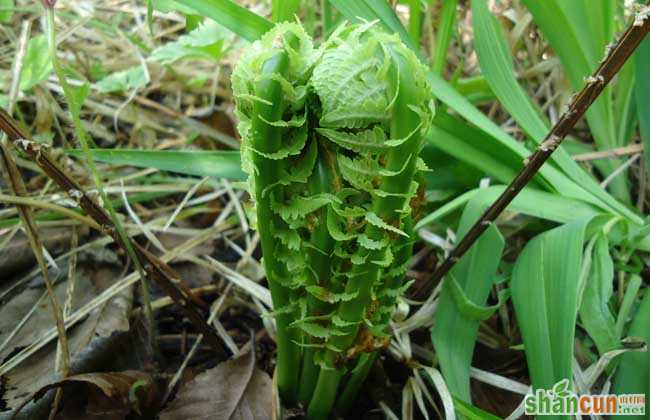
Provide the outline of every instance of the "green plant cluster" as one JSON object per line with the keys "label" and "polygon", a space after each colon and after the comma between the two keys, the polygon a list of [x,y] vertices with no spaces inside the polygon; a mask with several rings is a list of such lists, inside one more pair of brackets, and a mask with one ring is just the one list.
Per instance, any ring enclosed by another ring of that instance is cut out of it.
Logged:
{"label": "green plant cluster", "polygon": [[411,50],[402,44],[398,36],[384,33],[373,23],[342,26],[317,48],[301,26],[292,22],[278,25],[248,49],[233,72],[232,79],[242,140],[242,166],[249,175],[249,189],[254,205],[253,215],[261,238],[263,260],[274,303],[278,348],[277,374],[279,387],[286,402],[299,400],[308,405],[309,418],[326,418],[340,393],[339,408],[344,409],[358,389],[377,348],[388,341],[387,327],[399,296],[410,285],[403,280],[414,243],[411,203],[418,195],[417,173],[428,168],[419,157],[424,135],[433,119],[432,92],[426,81],[426,69]]}
{"label": "green plant cluster", "polygon": [[[472,405],[471,373],[475,354],[498,342],[500,354],[523,348],[532,389],[549,389],[561,380],[574,378],[575,360],[594,376],[582,390],[597,393],[610,387],[599,371],[604,365],[614,394],[650,393],[650,357],[640,350],[638,336],[650,343],[650,296],[645,278],[650,241],[646,186],[650,154],[650,36],[646,38],[586,113],[586,118],[507,208],[509,216],[494,222],[446,276],[444,288],[397,327],[395,355],[410,361],[409,331],[431,326],[434,359],[406,365],[412,371],[402,390],[405,411],[417,394],[428,396],[429,378],[442,399],[446,415],[491,417]],[[556,114],[599,65],[619,32],[644,18],[640,0],[621,2],[589,0],[523,0],[515,9],[518,22],[501,18],[510,13],[507,7],[494,10],[486,0],[398,1],[408,8],[408,15],[397,15],[394,0],[332,0],[320,1],[272,0],[272,22],[231,0],[149,0],[148,22],[153,28],[153,10],[181,12],[187,18],[189,35],[160,46],[178,61],[209,55],[212,61],[246,50],[279,22],[300,18],[309,34],[326,37],[342,22],[378,21],[377,27],[397,35],[429,68],[427,80],[441,104],[426,138],[422,157],[436,172],[427,174],[426,202],[415,228],[443,234],[450,228],[460,240],[490,204],[500,196],[547,135]],[[279,247],[271,221],[297,239],[291,253],[300,253],[309,270],[301,277],[276,258],[265,258],[276,309],[279,386],[286,402],[297,399],[309,403],[311,413],[320,412],[338,392],[339,408],[351,401],[377,353],[359,352],[357,333],[348,363],[337,363],[337,340],[346,341],[356,329],[370,339],[374,328],[365,323],[338,326],[347,286],[336,290],[333,267],[340,269],[334,249],[356,244],[354,238],[335,240],[327,227],[328,213],[347,221],[334,210],[342,206],[334,198],[306,215],[307,227],[288,229],[271,207],[270,194],[256,194],[264,254],[269,257]],[[340,146],[325,135],[356,134],[373,124],[345,129],[323,123],[323,102],[315,88],[315,74],[328,51],[353,45],[347,28],[316,49],[300,29],[284,27],[261,43],[246,55],[250,64],[240,66],[240,106],[253,136],[247,136],[256,150],[270,155],[286,144],[296,148],[297,152],[275,161],[244,147],[246,165],[279,202],[285,203],[288,188],[304,198],[327,192],[342,201],[335,181],[369,195],[344,179],[338,156],[359,160],[360,152]],[[92,149],[96,161],[240,181],[248,176],[240,169],[240,151],[223,151]],[[35,37],[28,43],[23,75],[32,87],[46,80],[49,73],[39,52],[48,45]],[[341,54],[337,59],[353,63],[332,81],[345,81],[338,93],[352,99],[366,98],[373,89],[357,94],[351,81],[370,80],[361,60]],[[259,111],[266,121],[291,121],[293,112],[305,116],[307,137],[302,148],[288,136],[299,127],[273,127],[254,117]],[[314,162],[305,181],[268,187],[288,173],[297,173],[307,150],[313,150]],[[639,138],[645,145],[645,171],[637,156],[614,157],[611,150],[631,145]],[[396,241],[412,240],[407,216],[399,229],[410,236],[394,235],[392,270],[406,259]],[[231,147],[239,147],[237,140],[215,130],[208,136]],[[471,16],[473,49],[464,47],[467,27]],[[475,52],[479,68],[463,65],[465,56]],[[211,30],[209,18],[238,37]],[[156,173],[154,182],[178,182],[178,178]],[[280,83],[296,92],[291,107]],[[503,119],[507,114],[518,125],[515,136]],[[387,134],[391,127],[381,124],[386,139],[399,139],[407,135]],[[348,308],[360,308],[367,320],[370,306],[350,303]],[[16,226],[18,218],[0,220],[0,226]],[[151,200],[153,194],[142,193],[128,199]],[[198,16],[207,18],[203,25],[192,30]],[[157,48],[149,58],[163,62]],[[425,397],[421,410],[437,401]],[[125,93],[136,86],[116,86]],[[47,212],[47,221],[62,216]],[[111,74],[97,84],[114,81]],[[185,78],[182,72],[174,72],[181,83]],[[367,111],[349,105],[350,112]],[[362,219],[359,233],[369,224]],[[365,200],[360,207],[375,208]],[[512,305],[503,305],[509,293]],[[613,358],[611,351],[626,353]]]}

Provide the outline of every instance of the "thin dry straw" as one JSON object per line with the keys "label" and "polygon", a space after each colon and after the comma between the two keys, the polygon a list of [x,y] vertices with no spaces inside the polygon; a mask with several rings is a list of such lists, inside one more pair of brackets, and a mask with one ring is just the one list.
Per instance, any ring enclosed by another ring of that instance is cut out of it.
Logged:
{"label": "thin dry straw", "polygon": [[[29,140],[29,136],[24,132],[16,121],[2,109],[0,109],[0,129],[5,132],[14,143],[14,145],[25,153],[79,205],[101,228],[102,232],[112,237],[122,249],[126,249],[126,245],[122,240],[107,212],[92,199],[77,182],[69,177],[50,156],[47,147]],[[133,240],[136,257],[140,260],[145,271],[158,285],[165,293],[169,295],[205,337],[207,342],[217,351],[219,358],[223,360],[227,359],[227,353],[214,329],[207,324],[199,309],[200,305],[180,278],[170,267]]]}
{"label": "thin dry straw", "polygon": [[[92,311],[98,308],[119,293],[134,284],[139,280],[139,274],[133,271],[131,274],[117,281],[89,302],[82,307],[78,309],[67,318],[65,324],[67,329],[84,319]],[[0,364],[0,376],[5,375],[37,351],[45,346],[53,339],[57,337],[57,333],[56,328],[51,328],[28,346],[18,352],[2,364]],[[213,227],[205,230],[167,253],[161,257],[161,261],[168,262],[188,252],[206,240],[215,237],[231,226],[225,221]]]}
{"label": "thin dry straw", "polygon": [[[55,368],[65,376],[69,373],[70,357],[61,306],[54,289],[47,264],[56,265],[47,251],[44,247],[37,228],[32,209],[30,207],[19,204],[17,208],[27,238],[37,263],[41,270],[43,279],[50,299],[51,308],[57,329],[62,358],[58,359]],[[19,197],[28,196],[25,184],[7,141],[8,135],[3,134],[0,140],[0,151],[2,166],[5,170],[5,179],[14,194]],[[12,72],[12,84],[10,88],[8,111],[12,113],[15,106],[18,94],[18,88],[21,79],[23,62],[26,52],[27,41],[32,26],[27,22],[23,22],[17,55]]]}

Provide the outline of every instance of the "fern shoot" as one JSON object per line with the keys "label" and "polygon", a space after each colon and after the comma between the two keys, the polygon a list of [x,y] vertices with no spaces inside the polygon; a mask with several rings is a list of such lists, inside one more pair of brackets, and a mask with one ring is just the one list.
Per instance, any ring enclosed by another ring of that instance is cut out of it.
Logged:
{"label": "fern shoot", "polygon": [[310,419],[328,418],[340,393],[338,409],[345,410],[363,382],[377,351],[387,341],[387,327],[398,298],[408,286],[403,281],[412,247],[411,200],[418,194],[417,172],[426,169],[419,157],[423,135],[432,120],[432,99],[426,81],[426,70],[398,37],[384,33],[372,23],[342,26],[318,49],[298,24],[279,24],[253,46],[240,61],[233,74],[232,83],[237,103],[244,169],[249,175],[249,189],[254,205],[252,212],[260,235],[265,268],[274,303],[278,349],[276,378],[285,403],[304,402]]}

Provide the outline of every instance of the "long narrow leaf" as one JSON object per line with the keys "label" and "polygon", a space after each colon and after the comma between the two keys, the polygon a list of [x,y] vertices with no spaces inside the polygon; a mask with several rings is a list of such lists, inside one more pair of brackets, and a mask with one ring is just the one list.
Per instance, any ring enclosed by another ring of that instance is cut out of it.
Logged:
{"label": "long narrow leaf", "polygon": [[[445,282],[436,314],[436,322],[432,331],[432,338],[444,377],[452,395],[466,402],[471,402],[469,383],[471,363],[480,320],[473,318],[463,311],[457,295],[451,287],[459,287],[467,300],[466,305],[480,306],[485,305],[491,288],[496,277],[496,272],[505,243],[503,238],[495,226],[491,226],[452,270]],[[461,238],[482,214],[482,207],[471,201],[463,213],[458,234]]]}
{"label": "long narrow leaf", "polygon": [[568,19],[573,25],[571,30],[574,30],[590,66],[595,67],[602,56],[605,45],[612,41],[614,35],[615,13],[616,2],[609,0],[572,0],[570,1],[559,1],[558,4],[561,8]]}
{"label": "long narrow leaf", "polygon": [[[94,159],[103,162],[118,165],[125,165],[143,168],[153,168],[187,175],[202,176],[209,176],[234,180],[245,180],[246,176],[241,169],[240,153],[236,151],[162,151],[140,150],[100,149],[91,149]],[[71,150],[67,152],[73,156],[81,157],[81,152],[77,150]]]}
{"label": "long narrow leaf", "polygon": [[[429,73],[428,80],[437,98],[470,122],[492,137],[494,148],[498,143],[520,157],[522,161],[529,156],[530,152],[520,143],[506,133],[444,80],[434,73]],[[607,211],[622,215],[637,224],[643,224],[642,218],[608,194],[599,194],[595,195],[585,190],[582,186],[571,180],[552,165],[545,165],[540,169],[539,174],[563,195],[592,203]],[[495,155],[501,156],[498,151]]]}
{"label": "long narrow leaf", "polygon": [[272,0],[272,19],[274,22],[291,21],[293,20],[295,15],[299,9],[301,0]]}
{"label": "long narrow leaf", "polygon": [[[488,9],[486,0],[472,0],[473,24],[475,36],[475,46],[482,71],[492,90],[497,96],[502,104],[529,136],[539,144],[543,141],[549,129],[546,123],[540,115],[539,111],[533,104],[514,76],[514,69],[511,56],[501,27],[496,19]],[[553,161],[570,179],[596,197],[614,207],[623,208],[616,205],[615,201],[592,177],[582,170],[576,162],[571,159],[562,145],[551,157]]]}
{"label": "long narrow leaf", "polygon": [[[505,161],[505,167],[509,168],[511,172],[507,173],[502,169],[496,178],[503,182],[509,182],[523,166],[523,162],[531,153],[528,149],[505,132],[460,94],[442,78],[430,72],[428,80],[438,99],[457,112],[489,136],[478,137],[475,129],[473,135],[460,138],[468,142],[472,142],[476,148],[481,148],[491,159],[485,161],[483,156],[478,164],[484,165],[491,161]],[[551,165],[545,165],[540,169],[538,177],[549,183],[553,189],[568,197],[590,202],[608,210],[612,208],[580,187]],[[456,158],[467,161],[468,156],[435,137],[433,130],[428,137],[438,147],[447,148],[449,153]],[[634,214],[610,197],[613,205],[617,204],[622,208],[618,211]],[[437,116],[435,121],[437,127],[442,127],[441,121],[445,121],[442,116]],[[492,177],[498,174],[488,172]]]}
{"label": "long narrow leaf", "polygon": [[616,332],[616,322],[608,304],[613,292],[614,266],[609,250],[609,241],[605,235],[599,235],[596,240],[591,259],[591,266],[587,277],[579,313],[583,325],[596,344],[598,350],[601,355],[618,347],[619,342]]}
{"label": "long narrow leaf", "polygon": [[528,243],[516,261],[510,285],[512,292],[512,299],[523,339],[530,376],[535,389],[550,389],[554,384],[563,379],[571,380],[576,317],[578,312],[578,296],[585,232],[589,219],[570,223],[546,232],[536,237]]}
{"label": "long narrow leaf", "polygon": [[456,19],[458,0],[442,0],[441,20],[437,30],[435,49],[433,52],[432,71],[441,76],[447,61],[447,56],[450,43],[455,26],[454,24]]}
{"label": "long narrow leaf", "polygon": [[650,179],[650,76],[650,38],[646,38],[640,46],[635,54],[636,86],[635,88],[637,109],[640,126],[641,135],[644,145],[646,164],[646,173],[649,181]]}
{"label": "long narrow leaf", "polygon": [[252,42],[258,39],[265,33],[272,28],[273,24],[263,17],[258,15],[239,5],[231,0],[176,0],[177,2],[193,9],[199,14],[203,16],[209,17],[238,35],[247,40]]}
{"label": "long narrow leaf", "polygon": [[329,2],[345,16],[350,22],[358,22],[362,20],[368,21],[379,20],[384,27],[390,32],[398,34],[404,43],[413,50],[419,53],[419,48],[411,39],[408,32],[386,0],[329,0]]}
{"label": "long narrow leaf", "polygon": [[637,118],[637,102],[635,94],[636,88],[636,68],[634,60],[629,60],[619,72],[618,79],[615,86],[616,90],[613,105],[614,119],[617,124],[617,144],[625,145],[629,143],[635,133]]}
{"label": "long narrow leaf", "polygon": [[[615,377],[613,392],[617,394],[642,393],[640,394],[650,395],[650,358],[647,351],[643,352],[628,352],[621,356],[620,365]],[[650,343],[650,292],[646,291],[645,295],[627,335],[637,337],[643,338],[647,344]],[[637,419],[648,418],[643,416],[620,416],[620,418],[631,419]]]}
{"label": "long narrow leaf", "polygon": [[500,418],[489,413],[485,411],[463,401],[457,398],[454,398],[454,404],[455,408],[459,415],[463,418],[467,420],[499,420]]}
{"label": "long narrow leaf", "polygon": [[[467,163],[489,176],[494,177],[498,182],[505,183],[509,182],[517,173],[517,164],[520,160],[511,151],[499,144],[493,144],[492,139],[480,131],[440,113],[435,119],[434,125],[427,135],[427,140],[438,148],[456,159]],[[492,146],[493,150],[488,149]]]}
{"label": "long narrow leaf", "polygon": [[515,119],[525,132],[538,142],[542,140],[548,131],[548,127],[542,119],[538,110],[516,80],[511,56],[500,24],[488,9],[486,0],[471,0],[475,47],[479,60],[481,70],[492,90],[497,96],[502,104]]}
{"label": "long narrow leaf", "polygon": [[[508,207],[508,211],[521,213],[529,216],[559,223],[566,223],[577,220],[594,217],[599,214],[596,208],[586,203],[531,188],[524,188]],[[478,188],[467,192],[442,206],[420,220],[416,226],[418,229],[436,221],[465,205],[472,199],[481,204],[485,210],[507,187],[498,185],[485,188]],[[566,209],[571,209],[570,213]]]}
{"label": "long narrow leaf", "polygon": [[[591,74],[596,65],[591,53],[593,43],[584,41],[585,38],[589,38],[589,33],[585,32],[584,10],[567,5],[574,2],[559,0],[522,0],[533,16],[535,21],[561,61],[574,90],[580,89],[584,83],[584,78]],[[602,150],[613,148],[619,146],[614,125],[612,110],[611,92],[608,86],[601,95],[589,108],[586,115],[596,145]],[[619,198],[630,199],[626,187],[625,177],[617,177],[610,186]],[[606,161],[608,175],[621,163],[616,160]],[[598,60],[604,55],[604,50],[600,52]],[[578,10],[582,10],[578,16]]]}

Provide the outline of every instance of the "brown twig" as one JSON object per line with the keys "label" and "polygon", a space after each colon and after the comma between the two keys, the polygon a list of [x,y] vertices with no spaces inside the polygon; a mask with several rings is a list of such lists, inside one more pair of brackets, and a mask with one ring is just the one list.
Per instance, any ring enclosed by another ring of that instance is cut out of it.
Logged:
{"label": "brown twig", "polygon": [[[64,325],[61,306],[56,294],[50,275],[47,263],[44,256],[44,248],[34,218],[32,208],[17,202],[16,207],[31,248],[42,274],[50,300],[53,317],[58,331],[61,358],[57,358],[56,368],[65,376],[69,374],[70,356],[68,342]],[[6,136],[2,135],[0,142],[0,157],[6,181],[12,192],[18,197],[28,197],[24,181],[19,171]],[[13,112],[18,94],[22,71],[23,62],[32,25],[27,21],[22,24],[20,43],[12,72],[12,82],[9,95],[9,113]]]}
{"label": "brown twig", "polygon": [[[55,370],[59,372],[65,377],[69,375],[70,367],[70,355],[64,322],[64,317],[60,303],[55,291],[44,256],[44,249],[34,218],[31,208],[17,202],[17,210],[36,260],[42,274],[49,298],[56,327],[58,331],[58,341],[55,364]],[[0,147],[7,183],[17,197],[26,197],[27,193],[25,185],[7,141],[7,136],[3,133],[0,142]],[[31,26],[30,21],[23,21],[20,41],[12,73],[12,83],[10,88],[8,112],[12,113],[17,99],[22,72],[23,62],[26,52]],[[48,418],[54,418],[62,395],[61,390],[58,390]]]}
{"label": "brown twig", "polygon": [[[86,212],[101,228],[103,232],[111,237],[121,248],[126,249],[126,245],[122,241],[111,219],[105,210],[93,200],[89,196],[77,182],[69,177],[55,162],[50,156],[46,146],[30,140],[28,135],[21,129],[17,122],[2,109],[0,109],[0,128],[13,142],[16,147],[24,152]],[[140,245],[136,241],[132,240],[136,256],[151,279],[177,304],[205,337],[208,342],[218,353],[221,358],[226,359],[227,353],[214,329],[208,325],[198,309],[203,303],[193,295],[187,286],[183,283],[178,274],[165,263],[147,251]]]}
{"label": "brown twig", "polygon": [[496,201],[492,204],[466,234],[451,253],[436,270],[426,284],[421,285],[414,296],[421,299],[429,295],[434,285],[438,283],[470,248],[535,175],[561,143],[565,137],[575,125],[629,58],[650,30],[650,18],[647,13],[650,2],[645,5],[645,10],[638,13],[634,21],[613,47],[607,51],[606,56],[593,75],[587,78],[584,88],[574,97],[569,106],[534,153],[527,159],[524,167]]}

